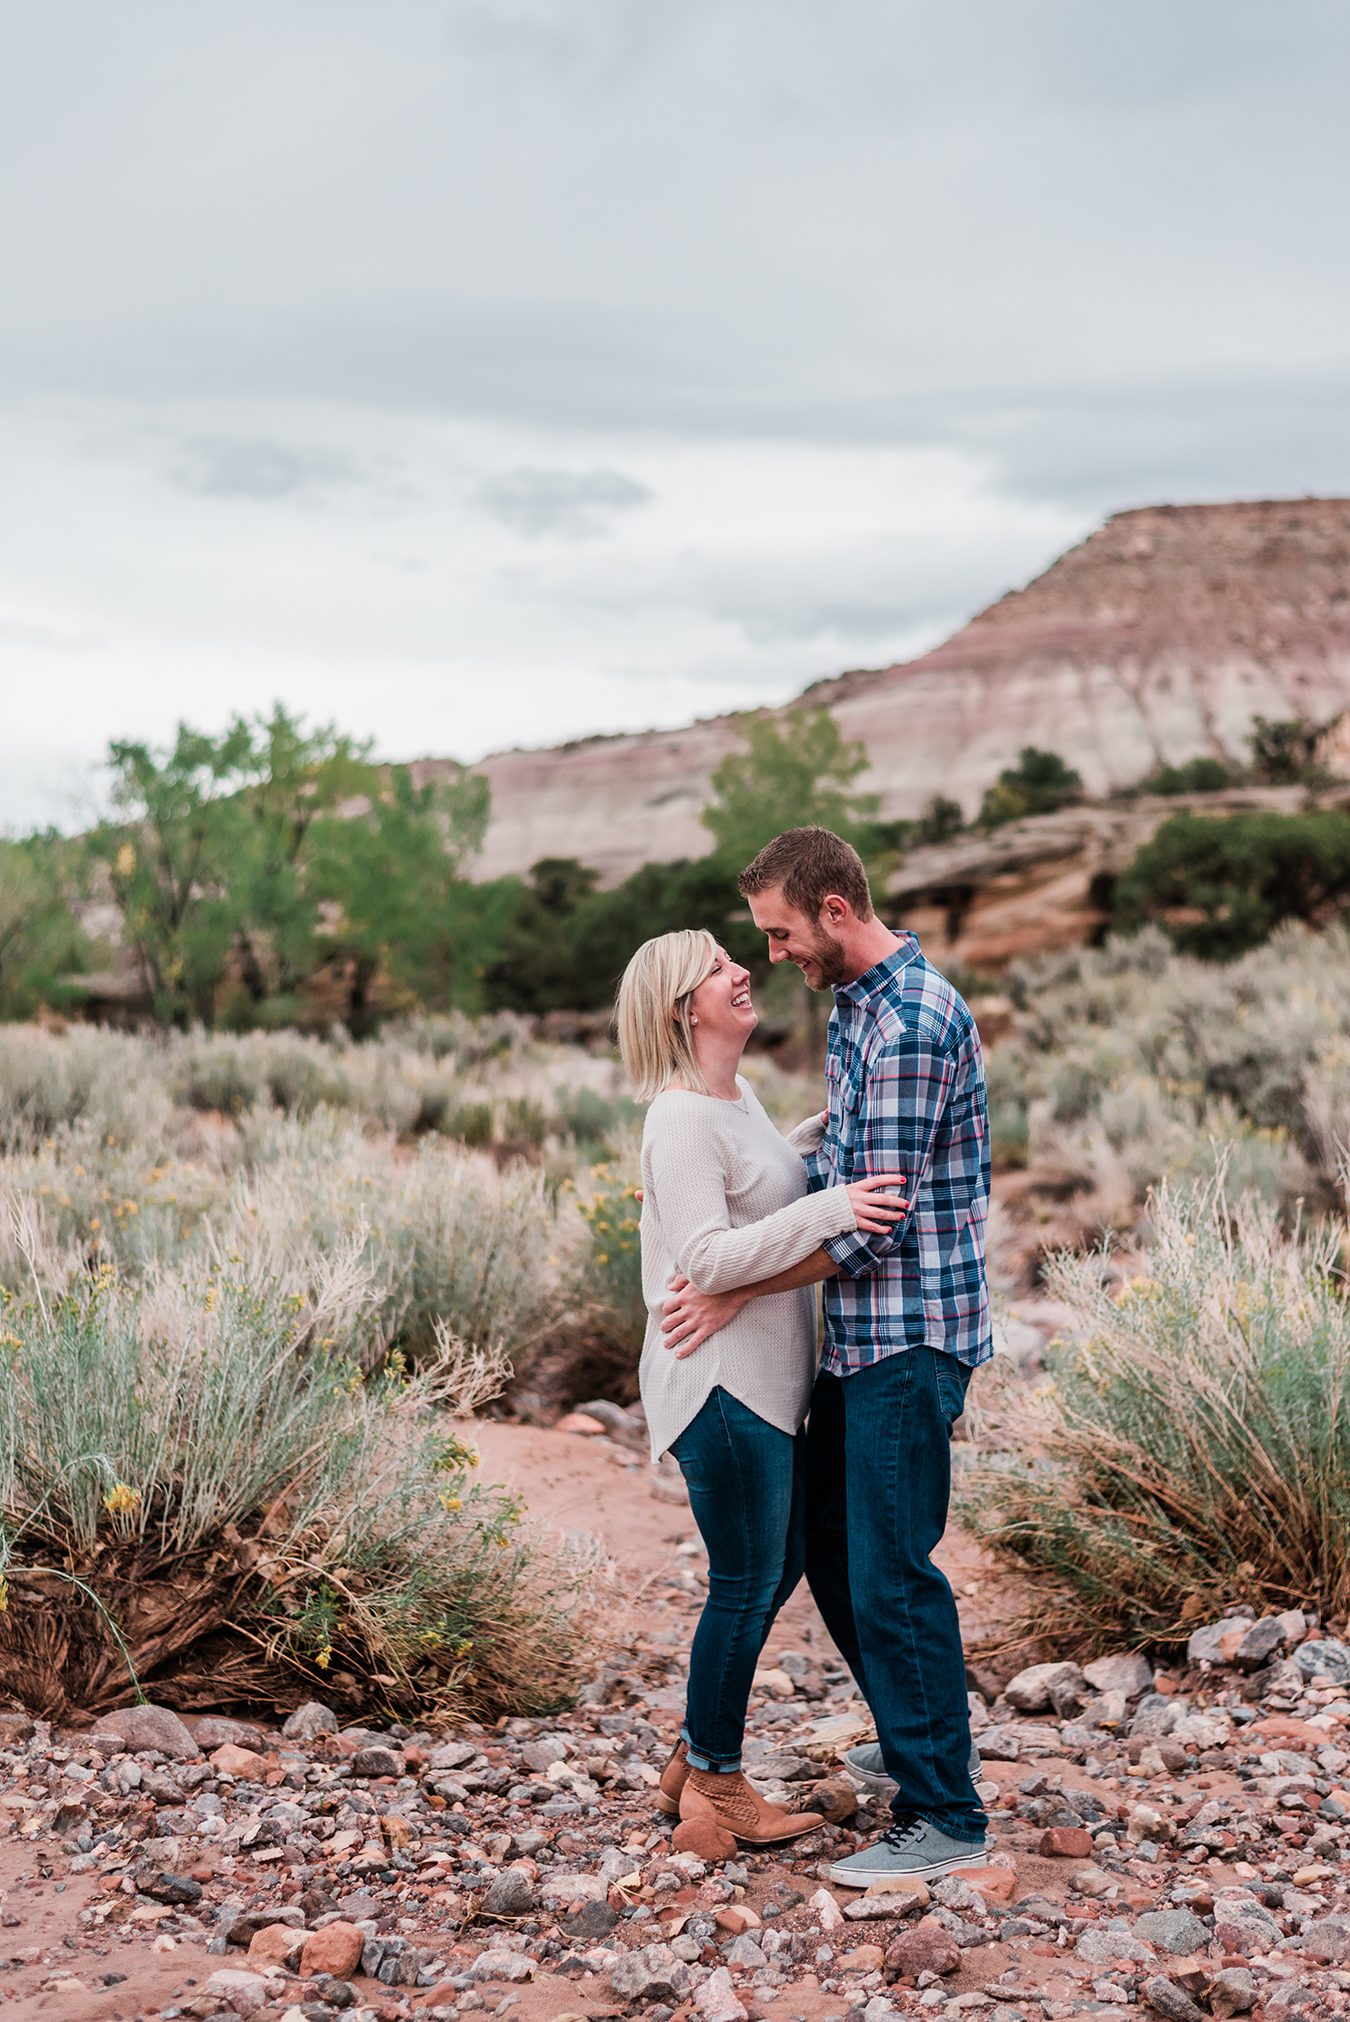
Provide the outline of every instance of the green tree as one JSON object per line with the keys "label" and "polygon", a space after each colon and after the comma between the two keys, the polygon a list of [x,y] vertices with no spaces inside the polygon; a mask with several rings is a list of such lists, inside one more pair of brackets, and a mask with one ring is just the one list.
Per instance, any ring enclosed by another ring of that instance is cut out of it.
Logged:
{"label": "green tree", "polygon": [[158,1019],[183,1026],[193,1017],[209,1021],[241,917],[238,872],[248,834],[237,790],[247,777],[252,743],[247,725],[239,719],[218,739],[180,725],[173,746],[159,753],[143,742],[114,742],[109,751],[113,805],[120,819],[101,823],[88,840],[91,856],[105,866],[108,888],[121,916],[123,938],[135,960]]}
{"label": "green tree", "polygon": [[743,749],[725,756],[712,775],[712,797],[700,817],[715,839],[718,854],[739,870],[776,834],[789,827],[812,825],[826,826],[857,845],[877,807],[876,796],[859,792],[856,783],[868,764],[862,745],[845,740],[828,710],[822,707],[811,711],[795,711],[778,720],[766,715],[751,718],[743,733]]}
{"label": "green tree", "polygon": [[1001,771],[995,785],[985,792],[977,819],[981,827],[988,828],[1031,815],[1051,812],[1081,799],[1083,791],[1082,777],[1057,754],[1030,746],[1022,748],[1017,766]]}
{"label": "green tree", "polygon": [[546,858],[533,864],[527,880],[502,881],[512,886],[508,914],[494,954],[483,976],[485,996],[492,1007],[536,1014],[559,1008],[588,1008],[576,974],[572,933],[578,908],[596,891],[597,872],[575,859]]}
{"label": "green tree", "polygon": [[86,965],[92,949],[71,902],[79,871],[77,847],[50,831],[16,840],[0,840],[0,1018],[26,1018],[41,1006],[78,1001],[79,989],[71,976]]}
{"label": "green tree", "polygon": [[240,752],[241,803],[246,819],[238,832],[239,851],[230,876],[237,910],[234,963],[251,1022],[263,1014],[273,1021],[293,1014],[297,991],[316,965],[319,918],[309,868],[315,824],[338,813],[342,806],[377,792],[381,775],[370,756],[369,743],[356,743],[329,724],[308,730],[278,704],[270,717],[248,725],[248,749]]}
{"label": "green tree", "polygon": [[1249,738],[1252,774],[1259,783],[1271,785],[1317,784],[1321,777],[1316,755],[1322,729],[1301,719],[1271,720],[1256,715]]}
{"label": "green tree", "polygon": [[1321,926],[1350,906],[1350,814],[1326,810],[1294,815],[1255,812],[1223,817],[1184,813],[1171,817],[1139,851],[1115,888],[1114,903],[1117,922],[1126,929],[1154,919],[1164,926],[1181,950],[1212,959],[1227,959],[1266,939],[1279,922],[1293,918]]}
{"label": "green tree", "polygon": [[928,801],[913,828],[914,841],[926,845],[938,845],[954,838],[966,826],[962,804],[938,793]]}
{"label": "green tree", "polygon": [[481,988],[485,945],[501,927],[482,897],[476,900],[461,875],[468,859],[481,848],[489,812],[489,789],[485,779],[462,769],[450,779],[415,785],[409,767],[396,765],[374,781],[364,812],[333,813],[315,824],[313,889],[326,906],[319,937],[331,966],[344,973],[344,1020],[358,1037],[371,1029],[378,1015],[374,985],[382,977],[391,1006],[441,1008],[473,1001]]}

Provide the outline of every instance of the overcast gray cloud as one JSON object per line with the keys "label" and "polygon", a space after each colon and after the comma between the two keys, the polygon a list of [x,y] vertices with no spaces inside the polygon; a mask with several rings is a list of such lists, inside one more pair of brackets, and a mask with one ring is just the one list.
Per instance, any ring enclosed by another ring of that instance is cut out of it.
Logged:
{"label": "overcast gray cloud", "polygon": [[330,451],[307,450],[285,442],[249,437],[207,435],[191,437],[182,443],[174,471],[175,479],[187,489],[205,496],[255,500],[275,500],[319,493],[336,484],[353,481],[359,472],[351,459]]}
{"label": "overcast gray cloud", "polygon": [[648,488],[622,472],[610,470],[570,471],[526,468],[505,471],[485,481],[478,494],[485,508],[505,525],[532,539],[555,534],[567,539],[594,539],[603,535],[615,514],[631,510],[647,502],[652,495]]}
{"label": "overcast gray cloud", "polygon": [[1149,499],[1350,489],[1350,276],[1338,251],[1350,148],[1342,106],[1350,17],[1340,0],[1142,0],[1128,11],[1050,0],[527,0],[122,0],[48,0],[11,14],[0,81],[0,222],[7,300],[0,326],[0,670],[7,688],[0,822],[34,819],[100,738],[272,698],[347,720],[388,749],[459,751],[653,721],[782,694],[837,665],[907,653],[1040,565],[1107,511]]}

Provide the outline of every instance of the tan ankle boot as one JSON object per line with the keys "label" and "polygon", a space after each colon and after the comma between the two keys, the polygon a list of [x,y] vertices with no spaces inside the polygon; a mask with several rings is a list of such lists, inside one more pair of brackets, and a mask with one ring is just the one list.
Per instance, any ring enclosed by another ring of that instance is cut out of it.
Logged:
{"label": "tan ankle boot", "polygon": [[658,1789],[657,1804],[660,1812],[669,1817],[678,1817],[680,1813],[680,1798],[689,1773],[686,1742],[681,1738],[677,1743],[661,1773]]}
{"label": "tan ankle boot", "polygon": [[812,1813],[789,1814],[767,1802],[740,1773],[713,1773],[690,1768],[678,1801],[681,1820],[708,1818],[747,1845],[774,1845],[808,1833],[824,1823],[822,1816]]}

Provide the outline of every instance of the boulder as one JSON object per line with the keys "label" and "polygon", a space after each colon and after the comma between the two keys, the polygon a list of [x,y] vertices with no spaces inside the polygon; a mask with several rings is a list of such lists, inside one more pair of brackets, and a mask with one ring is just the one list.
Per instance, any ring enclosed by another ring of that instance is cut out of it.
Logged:
{"label": "boulder", "polygon": [[1079,1705],[1086,1688],[1085,1675],[1076,1664],[1068,1662],[1034,1664],[1018,1672],[1005,1686],[1003,1695],[1009,1705],[1020,1713],[1033,1714],[1053,1709],[1060,1710],[1061,1702],[1070,1697],[1077,1697]]}
{"label": "boulder", "polygon": [[338,1733],[338,1721],[332,1710],[320,1702],[311,1700],[300,1705],[287,1718],[282,1727],[282,1734],[286,1739],[303,1742],[313,1741],[323,1735]]}
{"label": "boulder", "polygon": [[358,1748],[351,1758],[350,1765],[352,1776],[365,1779],[395,1778],[403,1774],[404,1766],[402,1755],[383,1745]]}
{"label": "boulder", "polygon": [[508,1868],[498,1875],[489,1886],[483,1904],[483,1910],[490,1916],[507,1917],[528,1916],[539,1908],[539,1898],[528,1877],[518,1869]]}
{"label": "boulder", "polygon": [[1211,2014],[1224,2022],[1230,2022],[1230,2018],[1249,2013],[1256,2003],[1257,1995],[1254,1977],[1247,1968],[1224,1968],[1214,1974],[1208,1997]]}
{"label": "boulder", "polygon": [[933,1917],[924,1917],[921,1921],[892,1940],[885,1952],[885,1969],[892,1978],[916,1977],[925,1971],[945,1976],[957,1971],[961,1962],[961,1951],[953,1937]]}
{"label": "boulder", "polygon": [[1105,1656],[1095,1660],[1083,1667],[1086,1680],[1097,1691],[1105,1694],[1120,1692],[1128,1702],[1136,1700],[1152,1689],[1153,1673],[1151,1665],[1141,1654],[1132,1652]]}
{"label": "boulder", "polygon": [[288,1924],[266,1924],[253,1935],[248,1947],[249,1962],[263,1969],[274,1968],[293,1969],[300,1961],[305,1934]]}
{"label": "boulder", "polygon": [[619,2000],[673,2005],[679,2002],[690,1983],[689,1969],[666,1944],[656,1943],[622,1955],[611,1965],[608,1975],[610,1989]]}
{"label": "boulder", "polygon": [[265,1775],[268,1767],[265,1757],[252,1750],[229,1742],[215,1748],[209,1758],[212,1766],[218,1774],[245,1781],[261,1781]]}
{"label": "boulder", "polygon": [[226,1968],[212,1973],[206,1981],[204,1992],[215,1998],[219,2005],[242,2017],[251,2017],[271,2002],[277,1991],[278,1983],[274,1977],[257,1972]]}
{"label": "boulder", "polygon": [[694,2006],[702,2022],[746,2022],[748,2012],[737,1996],[730,1973],[724,1965],[713,1970],[697,1989],[694,1998]]}
{"label": "boulder", "polygon": [[1037,1850],[1042,1856],[1081,1859],[1089,1859],[1096,1850],[1091,1834],[1083,1827],[1053,1826],[1043,1831]]}
{"label": "boulder", "polygon": [[1143,1999],[1154,2012],[1165,2018],[1165,2022],[1205,2022],[1204,2012],[1184,1990],[1166,1977],[1154,1976],[1145,1981],[1141,1990]]}
{"label": "boulder", "polygon": [[1168,1955],[1186,1955],[1207,1949],[1211,1936],[1210,1931],[1192,1911],[1183,1907],[1151,1911],[1138,1918],[1133,1927],[1135,1935]]}
{"label": "boulder", "polygon": [[1305,1679],[1324,1674],[1336,1686],[1350,1685],[1350,1645],[1336,1640],[1324,1639],[1304,1641],[1294,1653],[1294,1662]]}
{"label": "boulder", "polygon": [[1332,1915],[1314,1920],[1305,1929],[1303,1940],[1303,1949],[1306,1955],[1326,1965],[1341,1966],[1350,1961],[1350,1916]]}
{"label": "boulder", "polygon": [[227,1743],[265,1753],[267,1741],[259,1729],[245,1722],[219,1715],[206,1715],[193,1720],[191,1724],[191,1732],[200,1750],[208,1752]]}
{"label": "boulder", "polygon": [[305,1936],[300,1958],[300,1970],[307,1978],[322,1974],[338,1980],[349,1980],[359,1968],[365,1936],[355,1923],[344,1920],[336,1920]]}
{"label": "boulder", "polygon": [[112,1742],[128,1753],[155,1752],[175,1760],[188,1761],[198,1759],[202,1752],[181,1718],[171,1708],[150,1704],[141,1704],[120,1709],[101,1718],[89,1737],[91,1741],[101,1745]]}

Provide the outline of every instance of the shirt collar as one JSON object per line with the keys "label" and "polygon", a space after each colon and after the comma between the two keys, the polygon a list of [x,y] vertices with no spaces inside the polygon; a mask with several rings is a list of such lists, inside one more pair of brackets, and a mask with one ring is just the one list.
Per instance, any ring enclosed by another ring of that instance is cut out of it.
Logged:
{"label": "shirt collar", "polygon": [[902,970],[921,953],[917,935],[906,931],[897,935],[895,951],[884,957],[854,981],[833,986],[836,1000],[844,1000],[860,1006],[887,989]]}

